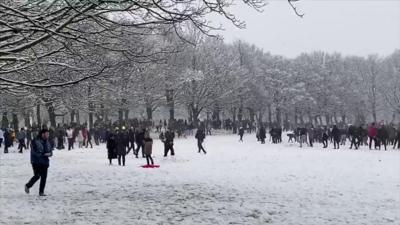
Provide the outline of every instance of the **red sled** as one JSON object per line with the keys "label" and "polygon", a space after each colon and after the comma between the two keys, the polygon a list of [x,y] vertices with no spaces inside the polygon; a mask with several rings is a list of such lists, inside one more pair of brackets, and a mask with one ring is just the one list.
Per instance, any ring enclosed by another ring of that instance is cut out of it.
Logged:
{"label": "red sled", "polygon": [[140,167],[144,168],[158,168],[161,166],[159,165],[144,165]]}

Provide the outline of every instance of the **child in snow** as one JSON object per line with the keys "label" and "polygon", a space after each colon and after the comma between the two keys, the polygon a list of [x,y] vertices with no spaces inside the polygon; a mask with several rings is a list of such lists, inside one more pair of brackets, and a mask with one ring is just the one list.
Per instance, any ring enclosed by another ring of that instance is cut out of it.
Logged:
{"label": "child in snow", "polygon": [[147,164],[148,165],[150,165],[150,161],[152,166],[153,164],[154,166],[154,162],[151,156],[152,152],[152,148],[153,142],[152,138],[150,138],[150,136],[149,132],[146,132],[143,140],[144,148],[144,153],[146,158]]}

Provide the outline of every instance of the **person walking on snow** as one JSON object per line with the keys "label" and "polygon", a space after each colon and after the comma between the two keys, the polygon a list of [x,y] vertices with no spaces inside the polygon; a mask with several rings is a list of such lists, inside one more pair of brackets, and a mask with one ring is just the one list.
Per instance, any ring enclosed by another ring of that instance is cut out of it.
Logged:
{"label": "person walking on snow", "polygon": [[244,129],[245,128],[241,127],[239,129],[239,134],[240,138],[239,142],[243,142]]}
{"label": "person walking on snow", "polygon": [[195,136],[196,140],[197,138],[198,149],[198,153],[202,153],[200,152],[203,151],[205,155],[207,153],[202,145],[202,142],[203,144],[205,138],[205,134],[203,130],[200,128],[199,128],[196,133]]}
{"label": "person walking on snow", "polygon": [[49,130],[45,129],[41,129],[39,136],[36,139],[32,141],[31,156],[31,162],[33,170],[34,175],[25,186],[25,192],[29,195],[29,190],[40,178],[39,196],[45,196],[44,191],[46,183],[47,176],[49,165],[49,159],[52,155],[53,150],[48,139],[49,139]]}

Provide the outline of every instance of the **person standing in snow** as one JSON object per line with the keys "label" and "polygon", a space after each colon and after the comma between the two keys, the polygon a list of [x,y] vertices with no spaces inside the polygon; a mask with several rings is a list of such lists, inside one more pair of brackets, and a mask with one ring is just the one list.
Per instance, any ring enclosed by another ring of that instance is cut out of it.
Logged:
{"label": "person standing in snow", "polygon": [[130,145],[128,149],[128,153],[127,153],[128,155],[131,149],[132,149],[133,154],[135,155],[135,131],[133,127],[131,127],[128,132],[128,137]]}
{"label": "person standing in snow", "polygon": [[313,147],[314,137],[314,133],[315,133],[313,125],[311,123],[311,125],[307,131],[308,134],[309,144],[310,147]]}
{"label": "person standing in snow", "polygon": [[335,125],[334,125],[332,130],[331,132],[333,139],[334,145],[334,149],[339,149],[340,141],[341,133],[337,126]]}
{"label": "person standing in snow", "polygon": [[4,132],[2,128],[0,128],[0,148],[1,148],[4,138]]}
{"label": "person standing in snow", "polygon": [[73,150],[74,138],[74,130],[71,126],[67,131],[66,133],[68,142],[68,150],[69,152],[72,148]]}
{"label": "person standing in snow", "polygon": [[8,153],[8,149],[12,144],[12,139],[10,131],[8,128],[6,128],[3,135],[4,141],[4,153]]}
{"label": "person standing in snow", "polygon": [[145,129],[140,130],[142,131],[137,131],[135,137],[136,146],[137,146],[135,151],[135,155],[137,159],[138,157],[138,155],[141,148],[142,152],[142,157],[145,158],[144,149],[143,141],[145,133]]}
{"label": "person standing in snow", "polygon": [[121,158],[122,160],[122,166],[125,166],[125,157],[129,143],[127,135],[125,131],[125,127],[122,127],[122,131],[117,132],[116,137],[117,151],[118,163],[121,167]]}
{"label": "person standing in snow", "polygon": [[19,153],[23,153],[23,148],[27,149],[25,141],[26,137],[26,134],[24,128],[20,128],[22,129],[17,133],[17,136],[16,136],[19,143],[18,147],[19,151]]}
{"label": "person standing in snow", "polygon": [[31,187],[40,179],[39,196],[45,196],[44,191],[46,183],[47,176],[49,164],[49,159],[52,155],[52,148],[49,141],[49,130],[45,129],[42,129],[38,137],[32,142],[31,157],[31,162],[33,170],[34,176],[30,180],[25,186],[25,192],[28,194]]}
{"label": "person standing in snow", "polygon": [[375,125],[375,123],[372,123],[368,131],[369,143],[369,148],[371,151],[372,145],[372,141],[374,141],[375,146],[377,146],[377,142],[376,138],[377,134],[377,129]]}
{"label": "person standing in snow", "polygon": [[169,151],[171,151],[171,156],[173,156],[175,155],[174,148],[173,149],[175,135],[173,131],[169,128],[165,133],[164,138],[165,136],[164,146],[165,144],[164,153],[164,157],[167,157]]}
{"label": "person standing in snow", "polygon": [[239,142],[243,142],[244,129],[245,128],[241,127],[239,129],[239,134],[240,138]]}
{"label": "person standing in snow", "polygon": [[117,149],[117,145],[115,135],[114,133],[110,133],[106,142],[107,154],[108,152],[109,165],[112,165],[112,159],[116,159],[117,157],[117,153],[116,155]]}
{"label": "person standing in snow", "polygon": [[205,134],[203,130],[200,128],[196,131],[195,137],[197,140],[198,149],[198,153],[202,153],[200,152],[203,151],[205,155],[207,153],[202,145],[202,142],[203,144],[205,138]]}
{"label": "person standing in snow", "polygon": [[152,156],[151,158],[152,152],[153,141],[151,137],[150,139],[150,135],[149,132],[146,132],[143,140],[144,148],[144,153],[146,157],[147,165],[150,165],[150,161],[152,166],[153,164],[154,166],[154,162]]}
{"label": "person standing in snow", "polygon": [[259,134],[258,134],[261,141],[261,144],[265,144],[266,134],[266,130],[264,126],[261,126],[260,131],[259,129]]}
{"label": "person standing in snow", "polygon": [[322,138],[323,148],[327,148],[328,146],[328,138],[329,140],[328,130],[326,127],[323,131]]}
{"label": "person standing in snow", "polygon": [[381,145],[383,145],[385,149],[386,152],[387,148],[387,143],[389,136],[387,129],[383,123],[380,128],[377,131],[377,137],[379,145],[378,144],[379,150],[381,149]]}
{"label": "person standing in snow", "polygon": [[395,149],[397,143],[397,149],[400,149],[400,124],[397,129],[396,137],[395,140],[394,144],[393,149]]}
{"label": "person standing in snow", "polygon": [[82,148],[84,145],[84,138],[82,132],[83,131],[79,129],[77,134],[78,148]]}
{"label": "person standing in snow", "polygon": [[91,142],[92,138],[92,134],[93,130],[92,132],[93,128],[92,130],[87,130],[87,136],[86,147],[87,149],[90,143],[91,148],[93,148],[92,141]]}

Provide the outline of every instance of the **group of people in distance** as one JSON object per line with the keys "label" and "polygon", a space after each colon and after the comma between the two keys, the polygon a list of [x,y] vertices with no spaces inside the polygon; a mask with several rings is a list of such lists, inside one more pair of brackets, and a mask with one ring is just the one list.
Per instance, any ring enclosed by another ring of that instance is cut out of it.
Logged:
{"label": "group of people in distance", "polygon": [[330,127],[322,127],[322,126],[314,128],[314,125],[304,126],[299,126],[293,131],[287,133],[290,142],[298,142],[301,148],[305,144],[313,148],[313,143],[318,142],[323,144],[323,148],[327,148],[329,143],[333,143],[334,149],[338,149],[345,144],[348,139],[350,142],[350,149],[359,149],[361,145],[367,146],[371,149],[381,150],[382,146],[386,151],[388,145],[393,145],[393,149],[400,149],[400,126],[396,127],[392,124],[389,125],[372,123],[368,126],[362,125],[358,126],[352,125],[342,126],[334,125]]}

